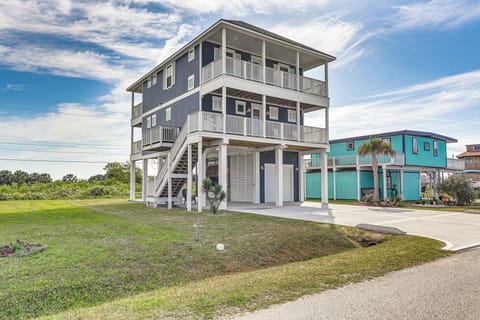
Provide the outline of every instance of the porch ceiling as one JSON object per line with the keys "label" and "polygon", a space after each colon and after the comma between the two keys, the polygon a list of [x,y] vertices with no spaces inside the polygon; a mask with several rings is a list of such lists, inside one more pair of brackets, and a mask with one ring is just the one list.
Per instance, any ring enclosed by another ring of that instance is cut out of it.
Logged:
{"label": "porch ceiling", "polygon": [[[246,91],[231,88],[227,88],[227,95],[229,96],[247,100],[254,101],[260,104],[262,103],[262,95]],[[291,100],[283,99],[278,97],[266,96],[266,103],[268,104],[284,106],[294,108],[296,108],[296,102]],[[319,106],[305,103],[301,103],[300,108],[305,112],[317,110],[319,109]],[[216,89],[213,93],[221,95],[221,89]]]}

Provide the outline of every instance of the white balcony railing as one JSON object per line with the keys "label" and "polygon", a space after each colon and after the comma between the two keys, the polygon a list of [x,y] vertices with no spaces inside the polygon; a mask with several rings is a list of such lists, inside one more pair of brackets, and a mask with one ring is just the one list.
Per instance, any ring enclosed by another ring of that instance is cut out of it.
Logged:
{"label": "white balcony railing", "polygon": [[[228,75],[253,81],[261,82],[278,87],[288,89],[319,96],[326,96],[324,81],[319,80],[297,75],[292,73],[274,69],[269,67],[265,67],[265,82],[263,78],[263,66],[239,59],[228,57],[226,59],[226,75]],[[207,82],[217,77],[222,74],[222,59],[217,59],[202,68],[202,79],[203,83]]]}
{"label": "white balcony railing", "polygon": [[[327,166],[330,167],[355,166],[369,166],[372,164],[372,160],[371,156],[347,155],[349,156],[343,156],[329,157],[327,161]],[[393,156],[387,155],[377,155],[377,161],[378,165],[388,164],[389,165],[397,165],[401,166],[404,165],[404,153],[397,153]],[[306,159],[305,164],[307,168],[321,168],[321,159],[319,158]]]}
{"label": "white balcony railing", "polygon": [[139,104],[133,106],[132,109],[132,119],[134,119],[138,117],[141,117],[143,113],[143,103],[139,103]]}
{"label": "white balcony railing", "polygon": [[[301,126],[297,127],[296,125],[281,122],[265,121],[265,135],[264,132],[264,123],[262,120],[230,115],[225,116],[225,132],[223,129],[223,115],[219,113],[207,112],[196,112],[188,115],[188,132],[206,131],[246,136],[259,137],[263,137],[273,139],[288,140],[312,143],[326,143],[326,133],[324,128]],[[300,136],[297,135],[300,131]]]}
{"label": "white balcony railing", "polygon": [[447,169],[456,170],[462,171],[465,170],[465,160],[463,159],[457,159],[447,158]]}
{"label": "white balcony railing", "polygon": [[179,131],[179,127],[171,127],[157,126],[143,130],[142,138],[143,146],[151,145],[158,143],[173,143],[176,139]]}
{"label": "white balcony railing", "polygon": [[131,152],[132,154],[136,154],[141,153],[142,149],[142,141],[140,140],[138,141],[136,141],[132,143]]}

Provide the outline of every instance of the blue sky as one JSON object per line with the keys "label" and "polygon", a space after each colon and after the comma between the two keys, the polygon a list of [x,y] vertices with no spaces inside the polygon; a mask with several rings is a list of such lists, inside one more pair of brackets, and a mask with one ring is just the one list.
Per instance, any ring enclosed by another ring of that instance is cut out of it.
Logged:
{"label": "blue sky", "polygon": [[[9,0],[0,3],[0,159],[32,159],[38,161],[0,160],[0,169],[50,172],[55,179],[72,172],[83,178],[100,173],[106,161],[125,161],[129,158],[130,126],[130,95],[125,91],[126,87],[220,18],[239,19],[273,31],[336,56],[337,60],[329,68],[331,105],[330,136],[334,138],[405,129],[431,131],[459,139],[458,143],[449,145],[448,156],[462,152],[465,144],[480,143],[480,2],[461,0],[406,1],[280,0],[255,1],[175,0],[151,1],[147,0],[73,1]],[[306,122],[313,125],[320,119],[312,113]],[[315,77],[315,69],[309,75]]]}

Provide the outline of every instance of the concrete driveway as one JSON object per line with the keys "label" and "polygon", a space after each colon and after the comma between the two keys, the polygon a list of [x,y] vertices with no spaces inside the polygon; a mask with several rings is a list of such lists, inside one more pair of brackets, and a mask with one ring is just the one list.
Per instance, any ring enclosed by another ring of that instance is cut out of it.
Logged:
{"label": "concrete driveway", "polygon": [[403,209],[399,208],[384,208],[348,205],[330,204],[328,209],[322,209],[320,203],[312,202],[304,202],[301,206],[295,205],[280,207],[235,203],[229,204],[229,210],[257,214],[287,218],[351,226],[355,226],[362,223],[399,228],[409,234],[418,235],[440,240],[445,243],[444,249],[456,251],[480,245],[480,214]]}

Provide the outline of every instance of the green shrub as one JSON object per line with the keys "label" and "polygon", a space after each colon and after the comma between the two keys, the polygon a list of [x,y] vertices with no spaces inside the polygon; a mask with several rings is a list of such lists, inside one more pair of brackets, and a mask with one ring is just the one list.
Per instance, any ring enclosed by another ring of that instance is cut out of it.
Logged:
{"label": "green shrub", "polygon": [[373,193],[369,194],[368,194],[363,197],[363,201],[368,204],[372,204],[373,202],[374,197]]}

